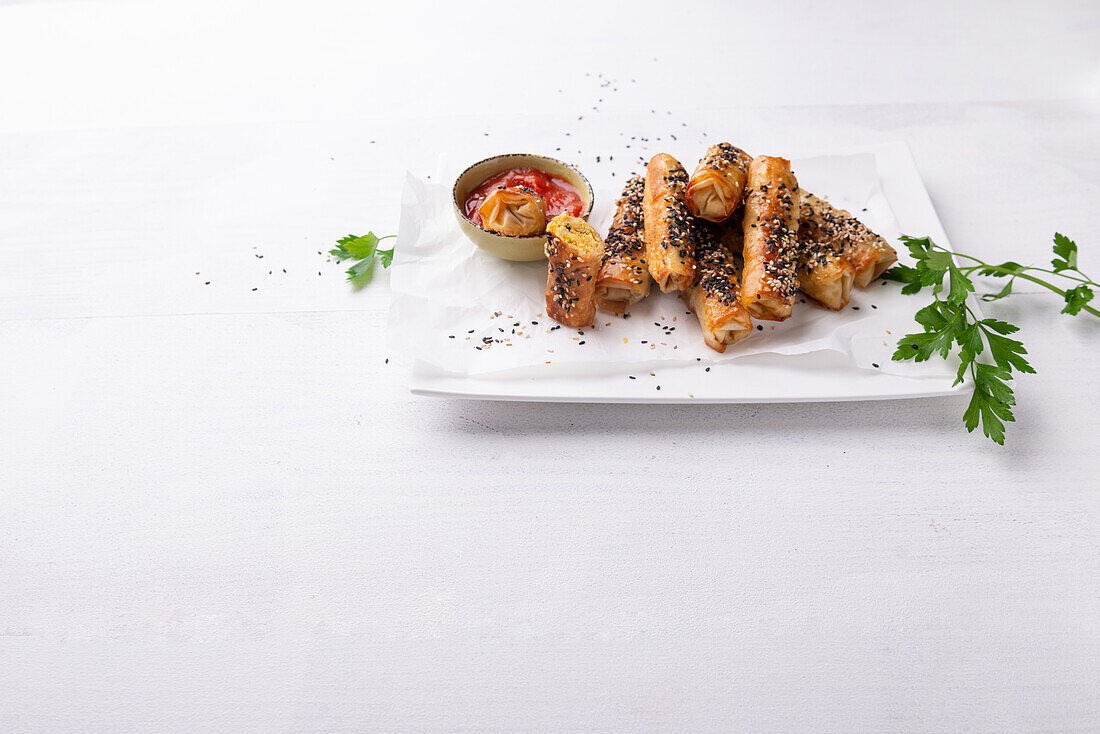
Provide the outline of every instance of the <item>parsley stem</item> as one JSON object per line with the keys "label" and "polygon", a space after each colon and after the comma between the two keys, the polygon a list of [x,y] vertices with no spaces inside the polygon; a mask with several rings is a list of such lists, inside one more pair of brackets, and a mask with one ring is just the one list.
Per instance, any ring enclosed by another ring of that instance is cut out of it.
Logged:
{"label": "parsley stem", "polygon": [[[1011,274],[1035,283],[1044,287],[1058,294],[1064,298],[1067,292],[1039,278],[1033,277],[1021,272],[1011,273]],[[1095,316],[1100,317],[1100,311],[1088,305],[1083,305],[1082,309],[1089,312]],[[998,269],[993,266],[988,269]],[[1010,271],[1003,271],[1008,275]],[[1088,283],[1092,281],[1082,281]]]}
{"label": "parsley stem", "polygon": [[[1007,275],[1017,275],[1027,270],[1051,274],[1088,285],[1100,285],[1081,274],[1083,277],[1078,277],[1062,272],[1058,272],[1041,268],[1028,266],[1022,267],[1018,270],[1006,269],[995,266],[989,265],[981,261],[977,261],[982,264],[959,268],[960,270],[969,275],[972,272],[981,270],[1001,272]],[[970,256],[962,255],[965,258]]]}
{"label": "parsley stem", "polygon": [[[1020,270],[1015,270],[989,265],[978,258],[962,253],[952,253],[948,250],[937,245],[933,245],[934,248],[950,254],[956,257],[962,257],[979,264],[974,266],[959,269],[968,274],[976,270],[996,271],[1008,275],[1025,279],[1042,286],[1047,289],[1058,294],[1064,298],[1066,295],[1066,291],[1042,279],[1028,275]],[[1064,273],[1036,267],[1027,267],[1022,270],[1030,270],[1047,273],[1090,285],[1099,285],[1089,279],[1084,274],[1077,271],[1084,278],[1078,278]],[[1082,309],[1100,318],[1100,311],[1088,305],[1083,305]]]}

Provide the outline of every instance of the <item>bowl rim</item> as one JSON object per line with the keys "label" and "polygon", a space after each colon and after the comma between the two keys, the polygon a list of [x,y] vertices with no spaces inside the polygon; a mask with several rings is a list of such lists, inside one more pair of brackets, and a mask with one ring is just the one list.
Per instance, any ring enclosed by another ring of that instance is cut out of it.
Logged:
{"label": "bowl rim", "polygon": [[525,240],[546,239],[546,233],[531,235],[505,235],[486,228],[473,222],[465,213],[464,208],[457,200],[457,189],[459,184],[471,169],[482,164],[495,160],[516,157],[538,158],[559,164],[571,170],[579,177],[588,193],[586,206],[579,217],[586,220],[593,210],[595,197],[594,191],[590,182],[577,166],[546,155],[531,153],[505,153],[491,156],[471,164],[464,169],[456,178],[452,188],[452,203],[459,215],[472,226],[487,234],[511,240]]}

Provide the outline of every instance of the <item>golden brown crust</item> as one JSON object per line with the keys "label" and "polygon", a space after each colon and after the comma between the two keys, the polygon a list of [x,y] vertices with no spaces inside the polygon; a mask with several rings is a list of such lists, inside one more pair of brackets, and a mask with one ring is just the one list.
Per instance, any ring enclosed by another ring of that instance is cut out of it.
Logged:
{"label": "golden brown crust", "polygon": [[605,242],[604,257],[596,283],[596,302],[601,309],[622,314],[632,305],[648,295],[652,280],[646,265],[644,241],[643,237],[644,221],[642,202],[644,196],[645,180],[643,176],[634,176],[629,180],[617,202],[616,212]]}
{"label": "golden brown crust", "polygon": [[807,253],[804,242],[800,242],[803,248],[800,258],[798,270],[799,287],[802,292],[824,307],[839,311],[848,304],[855,275],[854,269],[844,258],[837,255],[818,257]]}
{"label": "golden brown crust", "polygon": [[687,174],[682,165],[669,154],[657,154],[648,163],[643,203],[646,261],[649,272],[662,292],[667,293],[682,290],[690,286],[695,276],[695,261],[690,233],[690,216],[685,202]]}
{"label": "golden brown crust", "polygon": [[707,345],[718,352],[724,352],[727,346],[735,343],[752,332],[752,322],[741,301],[739,275],[731,253],[720,243],[720,234],[716,232],[714,226],[701,223],[696,228],[697,279],[692,286],[681,293],[681,297],[698,319]]}
{"label": "golden brown crust", "polygon": [[800,239],[840,252],[854,270],[854,285],[863,288],[870,284],[897,260],[897,253],[886,241],[845,210],[839,209],[819,197],[803,191],[800,212]]}
{"label": "golden brown crust", "polygon": [[549,262],[545,297],[548,316],[564,325],[576,328],[591,326],[595,315],[595,285],[603,255],[603,243],[595,230],[582,219],[563,213],[553,218],[546,227],[548,233],[546,251]]}
{"label": "golden brown crust", "polygon": [[744,269],[741,301],[752,317],[765,320],[782,321],[790,316],[799,283],[797,275],[798,255],[797,233],[799,205],[798,186],[787,159],[759,155],[750,163],[742,231],[744,239],[743,248]]}
{"label": "golden brown crust", "polygon": [[713,222],[723,222],[733,213],[741,202],[747,179],[751,156],[731,144],[723,142],[709,148],[691,176],[686,191],[686,202],[689,210],[694,216]]}

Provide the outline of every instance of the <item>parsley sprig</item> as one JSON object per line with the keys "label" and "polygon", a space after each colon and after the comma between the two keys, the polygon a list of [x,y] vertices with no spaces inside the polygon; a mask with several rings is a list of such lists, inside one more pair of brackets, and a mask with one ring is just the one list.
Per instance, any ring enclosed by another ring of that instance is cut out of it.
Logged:
{"label": "parsley sprig", "polygon": [[378,248],[379,243],[397,235],[376,236],[372,231],[363,236],[349,235],[337,240],[338,247],[331,249],[328,253],[339,260],[358,261],[347,270],[348,280],[358,290],[368,283],[373,275],[376,261],[380,261],[384,269],[392,264],[394,249],[384,250]]}
{"label": "parsley sprig", "polygon": [[[916,312],[915,318],[924,331],[905,335],[899,341],[893,360],[926,361],[936,354],[945,360],[953,350],[957,352],[960,362],[954,385],[960,384],[968,373],[974,386],[974,394],[964,415],[964,424],[971,433],[980,423],[984,435],[1002,446],[1005,439],[1005,423],[1015,421],[1012,410],[1016,402],[1010,382],[1014,373],[1036,373],[1025,357],[1027,352],[1022,343],[1008,336],[1020,330],[1015,325],[992,318],[979,319],[967,302],[968,296],[975,292],[972,274],[1009,279],[998,293],[981,295],[984,301],[1000,300],[1011,294],[1014,282],[1019,278],[1038,284],[1062,296],[1065,302],[1062,313],[1077,315],[1083,310],[1100,317],[1100,312],[1088,305],[1094,294],[1092,287],[1100,287],[1077,268],[1077,244],[1064,235],[1056,234],[1054,240],[1052,269],[1022,265],[1010,261],[992,265],[970,255],[950,252],[926,237],[918,238],[903,235],[901,239],[916,262],[915,266],[898,265],[883,274],[886,279],[903,283],[902,294],[914,294],[931,286],[934,302]],[[1044,273],[1075,282],[1075,287],[1063,289],[1034,274]],[[955,257],[967,262],[962,265],[956,264]]]}

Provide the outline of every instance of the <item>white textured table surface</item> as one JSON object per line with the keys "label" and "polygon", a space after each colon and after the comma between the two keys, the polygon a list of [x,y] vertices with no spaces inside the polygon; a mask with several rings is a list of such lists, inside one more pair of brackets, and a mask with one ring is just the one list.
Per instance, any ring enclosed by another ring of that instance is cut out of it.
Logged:
{"label": "white textured table surface", "polygon": [[[768,150],[829,150],[866,142],[906,140],[955,247],[991,258],[1044,262],[1055,229],[1078,239],[1086,272],[1099,269],[1095,212],[1100,193],[1100,7],[1094,3],[876,4],[609,7],[563,2],[536,13],[461,6],[0,2],[0,661],[0,731],[1095,731],[1100,728],[1100,460],[1097,455],[1100,322],[1059,316],[1056,299],[1027,291],[987,310],[1018,324],[1039,373],[1018,381],[1019,417],[1002,449],[960,427],[965,397],[884,403],[663,407],[445,402],[409,396],[407,359],[384,346],[388,278],[352,294],[320,251],[347,231],[393,229],[404,170],[431,173],[438,153],[464,159],[521,147],[533,129],[581,149],[574,158],[593,166],[585,131],[619,124],[638,136],[664,134],[674,124]],[[548,31],[584,19],[563,47]]]}

